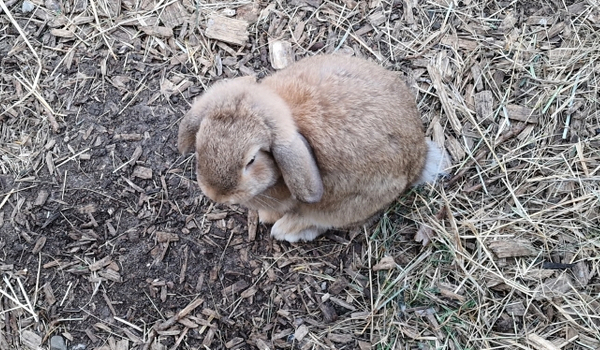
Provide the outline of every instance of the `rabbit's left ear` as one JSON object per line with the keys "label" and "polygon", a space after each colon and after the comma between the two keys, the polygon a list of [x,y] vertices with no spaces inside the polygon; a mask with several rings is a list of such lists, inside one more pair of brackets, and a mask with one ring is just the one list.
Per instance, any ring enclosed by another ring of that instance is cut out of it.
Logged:
{"label": "rabbit's left ear", "polygon": [[179,125],[178,136],[178,149],[181,154],[186,154],[195,150],[196,136],[203,118],[203,112],[201,108],[194,108],[197,106],[193,106],[186,114],[182,120]]}
{"label": "rabbit's left ear", "polygon": [[308,203],[314,203],[320,201],[323,195],[323,184],[317,164],[311,148],[306,139],[298,131],[289,131],[282,135],[275,135],[272,147],[272,153],[279,167],[285,182],[294,197],[300,201]]}

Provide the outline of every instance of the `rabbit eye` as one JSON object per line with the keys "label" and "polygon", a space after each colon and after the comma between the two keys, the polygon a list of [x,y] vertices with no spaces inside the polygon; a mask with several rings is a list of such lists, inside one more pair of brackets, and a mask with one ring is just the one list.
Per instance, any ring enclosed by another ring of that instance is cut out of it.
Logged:
{"label": "rabbit eye", "polygon": [[255,159],[255,157],[254,157],[247,163],[246,167],[247,167],[254,163]]}

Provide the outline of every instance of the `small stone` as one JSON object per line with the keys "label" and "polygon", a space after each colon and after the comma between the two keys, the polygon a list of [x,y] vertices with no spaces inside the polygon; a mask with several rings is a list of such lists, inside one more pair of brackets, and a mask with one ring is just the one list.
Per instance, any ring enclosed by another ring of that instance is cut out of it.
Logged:
{"label": "small stone", "polygon": [[22,11],[23,13],[27,13],[31,12],[35,9],[35,5],[30,1],[26,0],[22,3]]}
{"label": "small stone", "polygon": [[65,341],[62,336],[57,336],[59,335],[51,337],[50,342],[50,350],[67,350],[67,347]]}

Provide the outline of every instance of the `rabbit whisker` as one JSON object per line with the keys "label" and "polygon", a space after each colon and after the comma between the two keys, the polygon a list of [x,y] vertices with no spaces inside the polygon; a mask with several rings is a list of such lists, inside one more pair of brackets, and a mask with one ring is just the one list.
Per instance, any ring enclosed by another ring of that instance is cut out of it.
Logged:
{"label": "rabbit whisker", "polygon": [[279,200],[273,197],[263,194],[259,194],[258,196],[262,197],[268,200],[275,202],[277,204],[281,204],[283,203]]}
{"label": "rabbit whisker", "polygon": [[260,196],[255,196],[255,200],[262,206],[266,208],[271,210],[275,210],[274,206],[273,206],[267,201],[261,198],[258,197]]}

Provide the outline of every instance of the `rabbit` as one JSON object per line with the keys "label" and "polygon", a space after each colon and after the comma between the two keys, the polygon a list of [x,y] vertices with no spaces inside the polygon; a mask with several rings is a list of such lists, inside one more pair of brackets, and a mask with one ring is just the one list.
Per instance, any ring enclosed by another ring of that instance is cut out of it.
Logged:
{"label": "rabbit", "polygon": [[410,186],[434,181],[446,165],[444,152],[433,143],[426,140],[414,96],[398,75],[364,59],[337,55],[321,55],[303,59],[265,78],[260,82],[249,76],[216,83],[195,101],[180,123],[178,135],[178,150],[184,154],[195,151],[197,163],[197,181],[204,194],[218,203],[239,204],[258,211],[260,223],[272,224],[271,237],[290,242],[311,241],[330,228],[347,228],[364,222],[390,204]]}

